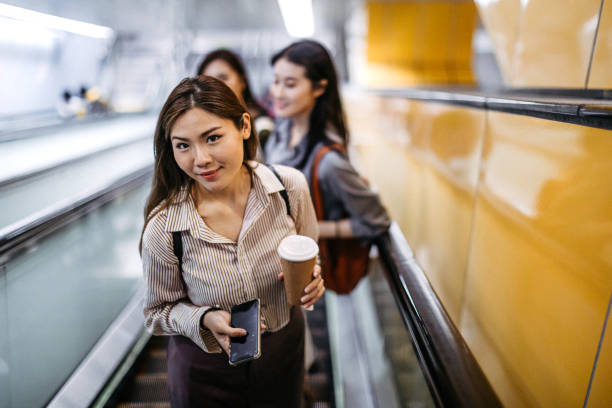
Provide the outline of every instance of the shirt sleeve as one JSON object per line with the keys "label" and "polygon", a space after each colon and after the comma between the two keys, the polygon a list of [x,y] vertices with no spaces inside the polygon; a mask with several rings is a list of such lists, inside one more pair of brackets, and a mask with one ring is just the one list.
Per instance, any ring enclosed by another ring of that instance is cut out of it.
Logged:
{"label": "shirt sleeve", "polygon": [[319,165],[319,180],[321,191],[325,205],[342,205],[348,214],[353,235],[362,238],[371,239],[387,230],[391,223],[388,214],[381,202],[378,194],[371,190],[347,159],[335,151],[331,151],[323,157]]}
{"label": "shirt sleeve", "polygon": [[169,262],[165,257],[161,256],[143,240],[142,258],[145,286],[144,308],[145,326],[153,335],[182,335],[189,338],[202,349],[206,352],[217,353],[223,351],[211,331],[200,327],[200,320],[203,313],[211,306],[197,306],[189,301],[178,265],[178,259],[174,262]]}

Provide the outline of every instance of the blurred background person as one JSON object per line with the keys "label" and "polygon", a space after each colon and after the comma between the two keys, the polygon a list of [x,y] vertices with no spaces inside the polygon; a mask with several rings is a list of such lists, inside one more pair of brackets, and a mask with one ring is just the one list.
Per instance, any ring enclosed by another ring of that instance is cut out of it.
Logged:
{"label": "blurred background person", "polygon": [[274,125],[274,123],[267,111],[253,96],[244,65],[238,55],[233,52],[226,49],[217,49],[208,53],[204,58],[200,64],[197,71],[197,75],[206,75],[214,77],[222,81],[232,89],[239,98],[246,106],[253,119],[253,122],[258,135],[261,147],[263,148]]}
{"label": "blurred background person", "polygon": [[[332,259],[343,255],[331,245],[341,240],[356,238],[366,245],[360,251],[363,255],[363,265],[367,267],[368,254],[367,246],[374,238],[388,229],[390,225],[390,219],[378,196],[358,173],[349,161],[346,150],[348,143],[348,132],[339,92],[336,71],[329,53],[320,43],[310,40],[302,40],[287,46],[272,57],[274,76],[271,92],[274,102],[274,110],[278,120],[265,148],[266,162],[291,166],[302,171],[309,182],[318,217],[322,251],[323,271],[330,283],[329,288],[344,293],[353,288],[334,287],[336,268],[332,266]],[[316,194],[321,198],[322,209],[317,206]],[[325,259],[326,251],[330,257]]]}

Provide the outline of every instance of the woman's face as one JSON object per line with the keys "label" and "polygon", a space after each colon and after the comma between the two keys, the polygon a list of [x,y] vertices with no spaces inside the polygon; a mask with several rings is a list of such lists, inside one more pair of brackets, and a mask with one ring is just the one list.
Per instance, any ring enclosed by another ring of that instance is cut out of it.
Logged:
{"label": "woman's face", "polygon": [[201,187],[208,192],[216,193],[234,185],[238,181],[244,157],[243,141],[250,137],[250,122],[248,113],[243,114],[243,128],[238,130],[232,120],[217,116],[199,108],[193,108],[186,112],[177,119],[170,132],[170,136],[174,157],[179,167]]}
{"label": "woman's face", "polygon": [[313,89],[312,81],[306,77],[306,70],[303,66],[295,64],[284,58],[280,58],[274,65],[274,81],[271,86],[270,90],[274,103],[274,112],[276,116],[288,118],[293,118],[304,115],[309,115],[315,105],[316,98],[324,92],[324,88]]}
{"label": "woman's face", "polygon": [[243,79],[238,72],[233,69],[229,63],[221,59],[215,59],[207,65],[202,73],[205,75],[214,77],[224,82],[239,98],[242,102],[242,94],[245,88],[245,84]]}

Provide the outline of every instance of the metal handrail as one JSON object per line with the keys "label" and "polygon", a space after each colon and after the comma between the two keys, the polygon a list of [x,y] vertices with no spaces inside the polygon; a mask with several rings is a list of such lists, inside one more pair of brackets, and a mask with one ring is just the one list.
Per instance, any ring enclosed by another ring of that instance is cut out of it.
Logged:
{"label": "metal handrail", "polygon": [[6,263],[22,250],[26,249],[42,238],[64,226],[74,220],[111,201],[118,196],[141,185],[152,175],[153,165],[149,165],[130,173],[94,192],[90,192],[75,200],[71,200],[67,203],[61,203],[36,213],[30,217],[18,223],[10,225],[0,230],[0,265]]}
{"label": "metal handrail", "polygon": [[398,225],[394,222],[389,231],[376,239],[380,257],[385,267],[385,274],[403,320],[410,334],[415,352],[434,401],[438,407],[463,407],[478,408],[502,407],[501,403],[463,338],[452,322],[416,260]]}
{"label": "metal handrail", "polygon": [[576,92],[565,94],[561,92],[548,93],[535,89],[529,93],[525,90],[504,90],[489,93],[459,89],[455,90],[433,89],[369,89],[369,93],[387,97],[395,97],[429,102],[449,104],[534,117],[597,128],[612,130],[612,105],[611,92],[606,91],[586,93],[581,94]]}

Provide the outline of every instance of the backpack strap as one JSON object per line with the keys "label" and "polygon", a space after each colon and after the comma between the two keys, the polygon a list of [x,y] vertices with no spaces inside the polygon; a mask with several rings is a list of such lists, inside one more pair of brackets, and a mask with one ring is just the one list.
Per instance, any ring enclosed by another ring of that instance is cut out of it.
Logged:
{"label": "backpack strap", "polygon": [[[182,272],[182,259],[183,253],[182,238],[181,231],[172,231],[173,249],[174,253],[178,260],[179,271]],[[279,192],[285,203],[287,211],[287,215],[291,216],[290,205],[288,194],[285,188],[284,182],[282,180],[280,176],[274,167],[270,165],[267,165],[277,178],[283,186],[283,190],[279,191]]]}
{"label": "backpack strap", "polygon": [[173,232],[172,233],[174,254],[178,259],[179,272],[183,273],[182,272],[182,263],[183,251],[182,240],[181,231],[175,231]]}
{"label": "backpack strap", "polygon": [[342,144],[336,143],[337,144],[324,145],[318,150],[313,161],[311,173],[311,192],[316,214],[318,220],[324,220],[325,215],[322,196],[320,189],[319,183],[318,170],[319,164],[325,154],[331,150],[342,152],[344,152],[345,148]]}
{"label": "backpack strap", "polygon": [[291,213],[290,208],[291,210],[288,194],[285,188],[284,182],[283,181],[278,173],[275,168],[271,165],[267,165],[267,166],[274,174],[283,186],[283,190],[278,191],[285,202],[285,203],[287,211],[287,216],[288,214],[291,218]]}

